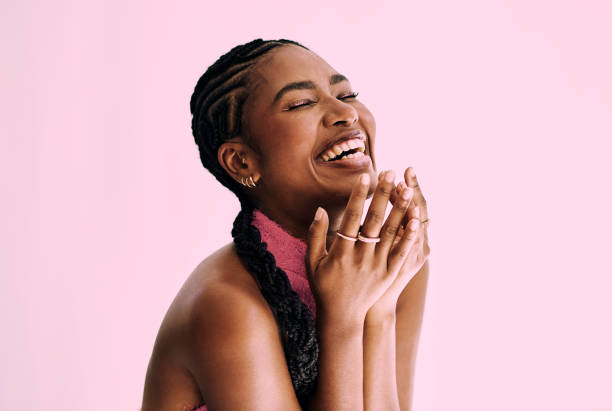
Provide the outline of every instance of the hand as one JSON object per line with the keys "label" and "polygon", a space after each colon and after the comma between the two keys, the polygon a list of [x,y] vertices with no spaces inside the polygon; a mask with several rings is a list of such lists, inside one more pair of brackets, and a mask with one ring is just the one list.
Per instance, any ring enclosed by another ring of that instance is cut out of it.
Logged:
{"label": "hand", "polygon": [[412,199],[408,211],[404,217],[398,234],[398,238],[402,233],[409,221],[416,219],[425,223],[420,223],[417,232],[417,236],[408,256],[403,263],[399,273],[392,284],[375,304],[368,313],[368,317],[373,318],[380,318],[385,316],[394,314],[398,298],[411,279],[416,275],[423,266],[430,253],[430,249],[428,241],[428,216],[427,205],[413,169],[410,167],[405,170],[404,176],[405,182],[400,182],[390,197],[391,204],[396,204],[402,193],[406,190],[412,191]]}
{"label": "hand", "polygon": [[[418,220],[414,219],[398,234],[409,207],[412,190],[403,190],[395,200],[391,212],[383,225],[386,208],[394,188],[394,172],[388,171],[379,181],[361,231],[362,236],[373,238],[380,237],[380,243],[355,241],[337,236],[332,243],[328,252],[325,247],[327,231],[329,224],[327,214],[322,208],[318,209],[308,234],[308,248],[306,260],[307,270],[311,288],[317,302],[317,312],[331,318],[339,324],[362,326],[367,312],[393,282],[409,255],[417,237]],[[369,175],[363,174],[353,188],[338,231],[343,235],[354,238],[358,236],[361,218],[369,186]]]}

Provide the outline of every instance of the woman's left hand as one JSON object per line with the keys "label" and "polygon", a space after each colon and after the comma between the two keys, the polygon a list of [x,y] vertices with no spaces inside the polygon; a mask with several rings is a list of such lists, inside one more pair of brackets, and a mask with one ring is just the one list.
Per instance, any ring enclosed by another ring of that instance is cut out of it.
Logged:
{"label": "woman's left hand", "polygon": [[411,218],[416,218],[421,221],[418,228],[416,240],[400,270],[398,275],[392,284],[369,311],[366,320],[378,320],[394,316],[399,296],[410,281],[419,271],[422,268],[430,253],[430,249],[428,241],[428,214],[426,201],[417,180],[416,176],[412,167],[408,167],[404,173],[405,182],[401,182],[396,186],[396,190],[391,194],[390,201],[394,204],[400,193],[408,187],[414,191],[413,198],[408,211],[404,217],[403,226],[397,234],[396,243],[401,237],[406,225]]}

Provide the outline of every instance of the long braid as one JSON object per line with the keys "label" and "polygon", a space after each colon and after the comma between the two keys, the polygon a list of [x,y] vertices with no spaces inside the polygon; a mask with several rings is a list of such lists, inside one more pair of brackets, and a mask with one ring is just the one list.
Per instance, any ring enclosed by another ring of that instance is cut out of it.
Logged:
{"label": "long braid", "polygon": [[274,257],[267,249],[267,245],[262,242],[259,230],[252,225],[254,207],[242,192],[239,184],[224,171],[217,159],[217,152],[221,143],[242,132],[242,110],[249,93],[249,73],[257,59],[275,47],[291,44],[306,48],[298,43],[286,39],[265,41],[258,39],[245,44],[237,46],[221,57],[200,77],[191,99],[192,129],[203,165],[225,186],[236,194],[241,204],[241,209],[234,222],[232,234],[238,255],[258,283],[262,294],[272,310],[283,339],[283,347],[294,390],[299,401],[304,407],[315,386],[318,374],[318,349],[313,315],[292,288],[285,272],[277,266]]}

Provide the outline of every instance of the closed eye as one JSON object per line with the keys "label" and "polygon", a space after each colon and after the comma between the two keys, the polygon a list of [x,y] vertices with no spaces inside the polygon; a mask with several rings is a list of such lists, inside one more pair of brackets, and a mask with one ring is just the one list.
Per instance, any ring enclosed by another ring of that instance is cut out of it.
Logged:
{"label": "closed eye", "polygon": [[305,99],[307,100],[299,100],[291,104],[285,111],[290,111],[300,107],[312,105],[312,104],[316,103],[316,101]]}
{"label": "closed eye", "polygon": [[352,92],[352,93],[344,95],[338,97],[338,99],[342,100],[354,98],[358,98],[357,97],[359,94],[359,92]]}
{"label": "closed eye", "polygon": [[[305,100],[299,100],[293,103],[285,109],[285,111],[289,111],[294,110],[301,107],[308,106],[315,104],[317,101],[312,100],[308,99],[303,99]],[[351,93],[337,97],[340,100],[345,100],[357,98],[359,94],[358,92],[351,92]]]}

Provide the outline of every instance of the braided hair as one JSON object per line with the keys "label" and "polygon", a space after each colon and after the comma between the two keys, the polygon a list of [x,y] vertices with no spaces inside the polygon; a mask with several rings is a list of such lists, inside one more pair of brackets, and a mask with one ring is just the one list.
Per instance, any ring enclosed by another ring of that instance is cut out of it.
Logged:
{"label": "braided hair", "polygon": [[192,132],[199,150],[201,162],[218,180],[239,198],[241,209],[234,221],[232,234],[237,253],[251,274],[256,280],[263,296],[271,308],[283,339],[283,348],[293,386],[300,404],[304,407],[316,384],[318,373],[318,358],[319,350],[312,313],[292,288],[285,272],[277,266],[274,257],[267,249],[267,244],[262,242],[259,230],[252,225],[254,205],[242,191],[241,187],[218,163],[217,151],[223,142],[241,133],[243,126],[242,110],[250,90],[250,72],[257,60],[274,48],[290,44],[308,49],[299,43],[287,39],[267,40],[257,39],[235,47],[212,64],[198,81],[190,102],[192,118]]}

